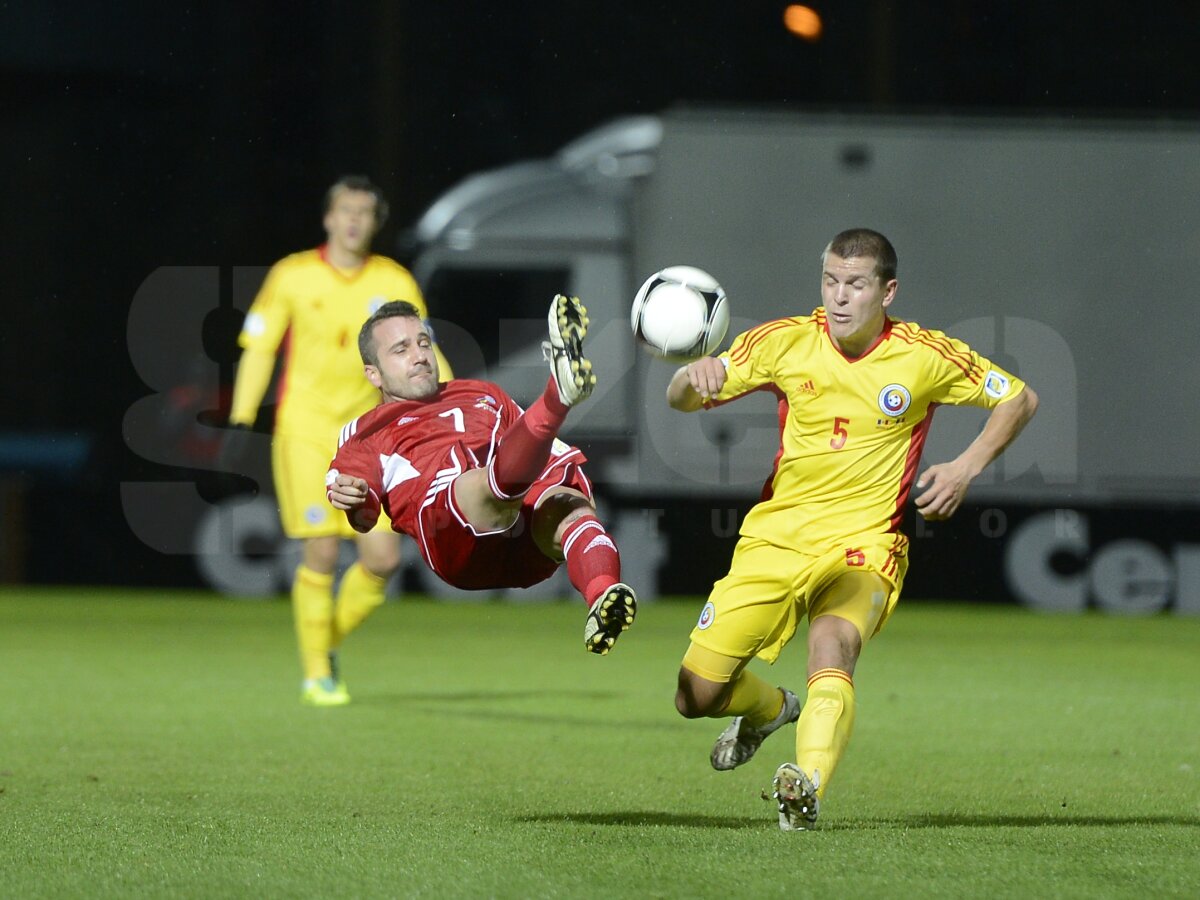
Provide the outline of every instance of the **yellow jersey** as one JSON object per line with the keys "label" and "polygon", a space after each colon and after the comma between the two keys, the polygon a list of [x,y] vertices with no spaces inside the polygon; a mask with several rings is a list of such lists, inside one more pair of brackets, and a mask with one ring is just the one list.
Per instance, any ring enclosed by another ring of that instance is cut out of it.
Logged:
{"label": "yellow jersey", "polygon": [[320,436],[329,440],[332,452],[340,426],[376,406],[379,400],[379,392],[366,380],[357,344],[358,333],[366,319],[386,301],[403,300],[413,304],[426,317],[426,305],[416,281],[406,269],[388,257],[370,254],[359,269],[349,273],[332,266],[321,247],[289,255],[271,268],[246,317],[239,339],[240,346],[278,353],[283,346],[284,360],[279,383],[275,431],[282,434]]}
{"label": "yellow jersey", "polygon": [[761,499],[744,518],[740,534],[808,553],[820,553],[860,534],[897,532],[914,480],[934,410],[942,403],[992,408],[1020,394],[1025,383],[944,333],[889,318],[879,339],[858,358],[846,358],[829,336],[823,307],[809,315],[770,321],[738,336],[722,358],[728,379],[711,405],[721,405],[754,390],[769,390],[779,397],[781,443],[774,470]]}

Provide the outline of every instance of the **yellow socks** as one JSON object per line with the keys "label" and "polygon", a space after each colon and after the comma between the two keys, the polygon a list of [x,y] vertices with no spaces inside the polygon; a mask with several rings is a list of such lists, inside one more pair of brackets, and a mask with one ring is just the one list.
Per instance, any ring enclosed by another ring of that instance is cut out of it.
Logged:
{"label": "yellow socks", "polygon": [[768,683],[745,668],[737,675],[732,674],[743,664],[743,660],[710,650],[693,642],[685,654],[682,664],[684,668],[711,682],[730,682],[731,692],[725,707],[710,717],[742,716],[749,725],[758,726],[771,722],[780,714],[784,703],[783,693],[780,689]]}
{"label": "yellow socks", "polygon": [[784,700],[782,691],[744,668],[739,676],[732,683],[732,693],[722,716],[743,716],[746,722],[754,726],[760,726],[772,721],[780,714]]}
{"label": "yellow socks", "polygon": [[295,627],[303,672],[306,680],[325,678],[331,676],[329,656],[333,617],[332,574],[325,574],[314,571],[301,564],[296,570],[292,590],[292,599]]}
{"label": "yellow socks", "polygon": [[332,590],[333,575],[319,573],[301,564],[296,570],[292,591],[292,597],[295,626],[304,678],[310,680],[331,677],[329,653],[340,646],[345,637],[367,618],[370,613],[384,601],[386,580],[373,575],[357,562],[347,570],[341,582],[335,607]]}
{"label": "yellow socks", "polygon": [[365,569],[360,562],[355,562],[344,574],[339,588],[336,607],[334,612],[329,650],[340,647],[346,636],[365,620],[369,614],[384,602],[385,596],[386,580],[376,576]]}
{"label": "yellow socks", "polygon": [[855,695],[851,675],[839,669],[827,668],[816,672],[809,678],[807,698],[797,724],[796,748],[798,765],[816,784],[818,798],[822,797],[835,768],[849,740],[855,716]]}

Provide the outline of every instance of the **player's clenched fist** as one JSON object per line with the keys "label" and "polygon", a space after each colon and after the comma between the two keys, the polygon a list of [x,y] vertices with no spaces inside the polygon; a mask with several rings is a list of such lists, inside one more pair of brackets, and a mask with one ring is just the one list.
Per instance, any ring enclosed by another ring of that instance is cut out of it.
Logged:
{"label": "player's clenched fist", "polygon": [[338,473],[327,485],[327,490],[330,503],[339,510],[346,510],[355,509],[365,504],[368,493],[368,485],[364,479]]}
{"label": "player's clenched fist", "polygon": [[726,379],[726,370],[724,364],[716,357],[703,357],[690,363],[686,367],[688,379],[692,387],[702,399],[707,400],[719,393]]}

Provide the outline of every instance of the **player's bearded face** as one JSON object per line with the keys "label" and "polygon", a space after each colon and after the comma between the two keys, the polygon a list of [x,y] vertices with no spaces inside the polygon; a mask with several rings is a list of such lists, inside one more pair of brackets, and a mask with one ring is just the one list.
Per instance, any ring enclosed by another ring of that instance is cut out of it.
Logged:
{"label": "player's bearded face", "polygon": [[374,335],[377,363],[366,367],[366,376],[383,394],[385,400],[421,400],[432,396],[438,392],[439,372],[431,338],[421,320],[409,317],[397,317],[384,320],[375,326]]}
{"label": "player's bearded face", "polygon": [[894,298],[897,283],[894,279],[885,282],[875,272],[876,261],[869,257],[842,258],[830,252],[825,261],[822,285],[822,298],[827,317],[829,333],[842,350],[860,352],[881,333],[885,317],[884,311]]}

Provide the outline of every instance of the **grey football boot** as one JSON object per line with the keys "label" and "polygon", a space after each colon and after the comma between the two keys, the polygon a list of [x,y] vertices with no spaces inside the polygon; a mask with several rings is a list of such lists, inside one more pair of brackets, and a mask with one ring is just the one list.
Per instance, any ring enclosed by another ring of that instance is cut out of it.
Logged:
{"label": "grey football boot", "polygon": [[748,723],[743,716],[735,717],[726,729],[719,736],[712,750],[710,758],[713,768],[719,770],[731,770],[750,760],[766,738],[784,725],[796,721],[800,715],[801,703],[794,693],[781,687],[784,699],[782,709],[775,719],[763,725],[755,726]]}

